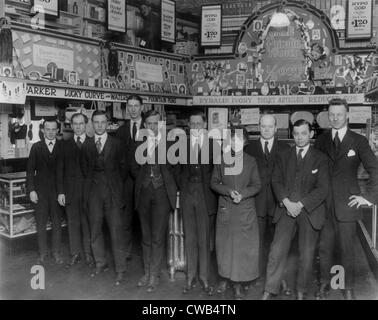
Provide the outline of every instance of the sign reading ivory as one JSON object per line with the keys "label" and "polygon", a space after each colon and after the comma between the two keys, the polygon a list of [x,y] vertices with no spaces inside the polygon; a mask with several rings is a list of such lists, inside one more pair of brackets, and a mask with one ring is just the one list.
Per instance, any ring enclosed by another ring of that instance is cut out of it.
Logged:
{"label": "sign reading ivory", "polygon": [[136,62],[135,65],[137,78],[140,80],[148,82],[156,82],[160,83],[164,81],[163,80],[162,66],[153,64],[140,62]]}
{"label": "sign reading ivory", "polygon": [[62,68],[66,70],[74,70],[74,54],[72,50],[63,49],[47,46],[33,44],[33,62],[35,66],[42,67],[46,68],[49,63],[54,62],[58,68]]}
{"label": "sign reading ivory", "polygon": [[114,31],[122,32],[126,32],[126,0],[108,0],[108,29]]}
{"label": "sign reading ivory", "polygon": [[53,16],[58,16],[58,0],[34,0],[34,2],[33,4],[35,9],[42,7],[44,10],[43,14],[55,15]]}
{"label": "sign reading ivory", "polygon": [[336,98],[346,99],[349,104],[363,104],[365,101],[364,94],[338,94],[336,95],[307,95],[285,96],[193,96],[193,105],[210,106],[226,106],[235,105],[239,106],[246,105],[250,106],[253,105],[320,105],[327,105],[331,99]]}
{"label": "sign reading ivory", "polygon": [[222,17],[222,5],[210,5],[202,6],[201,27],[201,46],[211,47],[216,46],[221,46],[221,39]]}
{"label": "sign reading ivory", "polygon": [[161,0],[161,40],[172,43],[175,43],[175,36],[176,32],[175,25],[176,27],[175,6],[175,2],[170,0]]}
{"label": "sign reading ivory", "polygon": [[346,34],[348,39],[364,39],[372,37],[372,29],[373,7],[373,0],[348,0],[347,28],[347,32]]}

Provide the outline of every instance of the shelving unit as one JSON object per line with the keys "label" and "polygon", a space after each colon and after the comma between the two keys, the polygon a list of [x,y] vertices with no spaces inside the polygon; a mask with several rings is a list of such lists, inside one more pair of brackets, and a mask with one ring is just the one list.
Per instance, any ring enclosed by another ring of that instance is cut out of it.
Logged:
{"label": "shelving unit", "polygon": [[[12,239],[34,234],[37,232],[35,222],[34,211],[26,193],[26,172],[18,172],[14,173],[4,174],[0,175],[0,236],[5,238]],[[51,224],[48,222],[47,230],[51,230]],[[62,227],[66,227],[66,222],[62,221]]]}

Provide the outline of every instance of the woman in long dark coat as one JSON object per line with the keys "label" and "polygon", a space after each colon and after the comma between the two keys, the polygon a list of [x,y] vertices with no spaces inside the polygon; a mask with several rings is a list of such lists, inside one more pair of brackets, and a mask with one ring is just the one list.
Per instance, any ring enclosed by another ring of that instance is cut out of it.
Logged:
{"label": "woman in long dark coat", "polygon": [[[226,279],[232,281],[236,299],[241,299],[243,296],[241,290],[241,283],[251,281],[259,277],[259,234],[257,217],[254,197],[259,191],[261,187],[257,164],[255,159],[243,151],[243,147],[247,141],[247,135],[244,129],[240,128],[233,128],[231,134],[231,154],[235,159],[235,163],[240,165],[230,165],[226,164],[223,157],[221,164],[215,165],[212,177],[211,184],[212,189],[220,195],[219,199],[216,229],[216,251],[219,275],[225,279],[220,286],[225,291],[227,284]],[[232,170],[228,172],[225,170]]]}

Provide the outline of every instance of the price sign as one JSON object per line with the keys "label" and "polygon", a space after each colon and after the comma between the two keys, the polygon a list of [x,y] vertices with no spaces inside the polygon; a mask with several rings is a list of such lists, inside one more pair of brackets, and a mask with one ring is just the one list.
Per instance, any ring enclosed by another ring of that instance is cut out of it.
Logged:
{"label": "price sign", "polygon": [[348,0],[348,7],[347,22],[347,39],[366,39],[372,37],[372,26],[373,0]]}
{"label": "price sign", "polygon": [[201,32],[201,46],[208,47],[220,46],[221,42],[222,14],[222,5],[207,5],[202,7]]}

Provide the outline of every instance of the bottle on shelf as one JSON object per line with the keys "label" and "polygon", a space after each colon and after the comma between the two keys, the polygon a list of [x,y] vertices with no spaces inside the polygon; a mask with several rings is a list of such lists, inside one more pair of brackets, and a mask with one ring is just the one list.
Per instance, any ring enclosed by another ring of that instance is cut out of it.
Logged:
{"label": "bottle on shelf", "polygon": [[78,6],[77,2],[74,2],[73,7],[73,14],[78,14]]}

